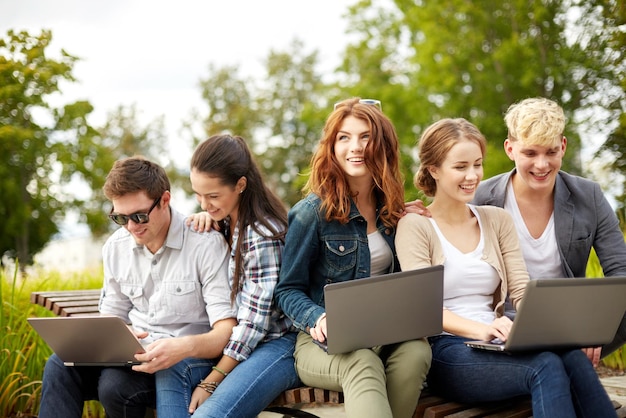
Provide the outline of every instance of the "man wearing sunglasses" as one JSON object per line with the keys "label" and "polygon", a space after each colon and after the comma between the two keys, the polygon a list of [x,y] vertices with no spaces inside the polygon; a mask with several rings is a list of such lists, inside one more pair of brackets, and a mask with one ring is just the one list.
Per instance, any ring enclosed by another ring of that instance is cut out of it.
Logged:
{"label": "man wearing sunglasses", "polygon": [[145,343],[145,353],[135,355],[140,364],[129,367],[101,367],[95,366],[67,367],[55,354],[48,360],[44,371],[40,417],[82,417],[84,400],[97,399],[104,405],[107,417],[144,417],[147,407],[156,407],[160,415],[166,416],[168,399],[181,397],[191,390],[179,384],[182,375],[188,381],[201,381],[216,363],[212,360],[220,357],[236,322],[236,314],[230,303],[230,292],[227,280],[228,245],[219,232],[199,233],[186,226],[182,215],[170,207],[170,183],[163,168],[141,157],[133,157],[117,161],[108,175],[103,190],[112,205],[109,218],[121,227],[108,239],[103,248],[104,282],[100,306],[100,313],[122,317]]}

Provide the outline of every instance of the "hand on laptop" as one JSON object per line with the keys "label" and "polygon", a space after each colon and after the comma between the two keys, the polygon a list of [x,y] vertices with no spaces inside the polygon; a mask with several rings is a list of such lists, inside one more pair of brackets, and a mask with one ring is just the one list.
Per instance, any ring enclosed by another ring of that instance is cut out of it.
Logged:
{"label": "hand on laptop", "polygon": [[326,317],[325,312],[317,321],[315,327],[309,329],[310,334],[313,339],[323,343],[326,341],[327,330]]}
{"label": "hand on laptop", "polygon": [[583,352],[587,355],[588,359],[592,362],[593,367],[597,367],[600,361],[600,359],[602,347],[589,347],[587,348],[582,348]]}
{"label": "hand on laptop", "polygon": [[489,337],[484,340],[489,341],[495,339],[497,339],[503,342],[506,342],[513,323],[507,316],[503,316],[495,319],[492,323],[488,325],[488,333]]}
{"label": "hand on laptop", "polygon": [[129,326],[129,327],[133,332],[138,339],[141,340],[147,338],[149,335],[150,334],[146,331],[138,331],[135,329]]}
{"label": "hand on laptop", "polygon": [[151,374],[170,367],[184,358],[188,356],[188,344],[186,344],[184,338],[163,338],[153,342],[146,347],[146,353],[136,354],[134,358],[143,363],[132,367],[132,370]]}

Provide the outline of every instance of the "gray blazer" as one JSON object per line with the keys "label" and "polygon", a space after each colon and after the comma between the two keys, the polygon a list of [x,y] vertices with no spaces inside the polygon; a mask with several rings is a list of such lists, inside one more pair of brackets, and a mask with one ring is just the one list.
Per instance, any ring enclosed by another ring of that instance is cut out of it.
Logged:
{"label": "gray blazer", "polygon": [[[626,244],[616,215],[597,183],[589,180],[560,171],[556,179],[554,203],[554,220],[558,246],[564,274],[568,277],[585,277],[586,268],[591,249],[595,249],[605,276],[626,276]],[[515,168],[511,172],[498,175],[480,183],[473,202],[479,205],[491,205],[504,207],[505,197],[509,180],[515,172]]]}

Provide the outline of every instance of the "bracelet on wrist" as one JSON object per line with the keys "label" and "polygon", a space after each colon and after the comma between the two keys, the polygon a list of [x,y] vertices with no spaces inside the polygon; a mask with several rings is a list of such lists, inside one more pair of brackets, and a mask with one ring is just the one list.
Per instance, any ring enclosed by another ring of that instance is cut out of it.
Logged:
{"label": "bracelet on wrist", "polygon": [[225,377],[230,373],[226,372],[215,366],[213,366],[212,369],[213,370],[218,372],[224,376]]}
{"label": "bracelet on wrist", "polygon": [[203,389],[210,394],[213,394],[215,390],[219,384],[219,382],[206,382],[202,381],[196,386]]}

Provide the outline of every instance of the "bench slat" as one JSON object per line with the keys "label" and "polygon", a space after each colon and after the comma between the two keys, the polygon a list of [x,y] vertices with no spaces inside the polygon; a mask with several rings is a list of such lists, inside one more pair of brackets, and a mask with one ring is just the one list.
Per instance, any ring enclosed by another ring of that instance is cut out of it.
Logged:
{"label": "bench slat", "polygon": [[87,301],[70,301],[58,302],[51,304],[51,311],[57,315],[61,315],[61,313],[67,309],[72,308],[78,308],[83,311],[87,310],[88,311],[98,310],[98,300],[91,300]]}
{"label": "bench slat", "polygon": [[447,402],[442,404],[430,407],[425,409],[423,417],[426,418],[441,418],[446,417],[452,414],[467,408],[467,405],[460,404],[455,402]]}
{"label": "bench slat", "polygon": [[31,302],[43,307],[57,315],[64,317],[78,315],[95,315],[99,314],[98,307],[101,289],[89,289],[87,290],[50,291],[35,292],[31,293]]}
{"label": "bench slat", "polygon": [[57,297],[50,297],[45,300],[45,308],[50,309],[56,304],[73,302],[78,305],[83,304],[94,304],[88,302],[96,302],[96,305],[99,300],[99,296],[83,295],[85,296]]}
{"label": "bench slat", "polygon": [[449,415],[448,418],[472,418],[476,417],[505,418],[524,418],[532,416],[532,408],[529,400],[520,400],[519,403],[511,402],[496,403],[477,406]]}
{"label": "bench slat", "polygon": [[95,306],[77,307],[70,307],[62,309],[59,316],[65,317],[78,316],[92,316],[99,315],[98,306],[94,305]]}

